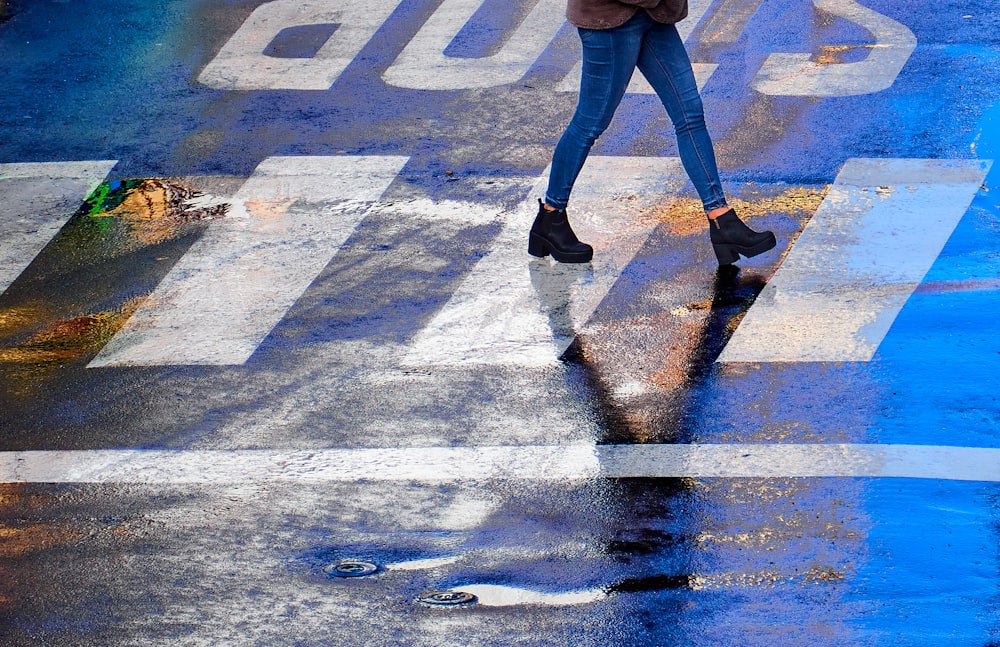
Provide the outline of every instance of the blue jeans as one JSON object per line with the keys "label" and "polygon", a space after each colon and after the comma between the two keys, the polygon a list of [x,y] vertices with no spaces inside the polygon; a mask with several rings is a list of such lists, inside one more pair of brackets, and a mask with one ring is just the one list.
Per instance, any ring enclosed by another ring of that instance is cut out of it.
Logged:
{"label": "blue jeans", "polygon": [[566,208],[574,184],[594,143],[609,125],[637,66],[658,94],[674,126],[681,161],[702,201],[706,211],[727,205],[719,177],[712,142],[706,127],[702,103],[689,58],[675,26],[657,23],[644,11],[639,11],[633,18],[619,27],[601,30],[579,28],[583,49],[583,64],[580,93],[576,112],[555,149],[545,201],[548,205],[560,209]]}

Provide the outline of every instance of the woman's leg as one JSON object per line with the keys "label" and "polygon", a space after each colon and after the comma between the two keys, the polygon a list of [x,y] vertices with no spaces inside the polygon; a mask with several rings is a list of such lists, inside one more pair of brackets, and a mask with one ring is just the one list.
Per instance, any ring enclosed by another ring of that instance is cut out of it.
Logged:
{"label": "woman's leg", "polygon": [[706,212],[718,211],[726,206],[726,200],[717,168],[713,145],[706,127],[702,102],[687,52],[674,25],[656,24],[647,31],[642,45],[637,64],[658,95],[674,125],[681,161],[703,203]]}
{"label": "woman's leg", "polygon": [[653,21],[643,10],[621,27],[604,30],[579,29],[583,50],[583,63],[580,92],[576,112],[556,147],[552,163],[545,203],[557,209],[565,209],[574,184],[594,143],[609,125],[624,94],[636,65],[645,32]]}
{"label": "woman's leg", "polygon": [[751,257],[773,248],[777,244],[774,235],[770,231],[758,232],[747,227],[727,205],[718,171],[712,142],[706,127],[703,106],[688,55],[674,25],[656,24],[646,32],[637,65],[658,94],[675,128],[681,160],[699,195],[710,222],[710,239],[719,262],[723,265],[736,262],[740,255]]}

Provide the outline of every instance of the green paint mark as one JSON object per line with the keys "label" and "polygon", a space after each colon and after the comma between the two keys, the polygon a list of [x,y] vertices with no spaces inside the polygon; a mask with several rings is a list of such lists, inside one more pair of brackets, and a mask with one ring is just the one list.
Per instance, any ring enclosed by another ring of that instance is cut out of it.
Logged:
{"label": "green paint mark", "polygon": [[101,183],[84,201],[86,215],[90,216],[99,217],[119,206],[126,198],[131,190],[141,185],[145,181],[141,179],[133,179],[131,180],[109,180]]}

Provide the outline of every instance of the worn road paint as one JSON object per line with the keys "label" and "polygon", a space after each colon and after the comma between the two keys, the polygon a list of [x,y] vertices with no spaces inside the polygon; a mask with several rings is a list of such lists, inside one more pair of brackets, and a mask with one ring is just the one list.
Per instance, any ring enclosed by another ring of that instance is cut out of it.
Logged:
{"label": "worn road paint", "polygon": [[449,556],[451,557],[432,558],[420,559],[394,563],[385,565],[385,569],[389,571],[416,571],[427,570],[449,566],[459,561],[461,556]]}
{"label": "worn road paint", "polygon": [[0,483],[120,483],[179,484],[190,483],[408,481],[433,483],[488,479],[569,480],[601,478],[759,478],[836,477],[907,478],[1000,482],[1000,448],[859,444],[698,444],[596,445],[583,444],[552,446],[433,447],[307,450],[131,450],[27,451],[0,453]]}
{"label": "worn road paint", "polygon": [[[199,82],[209,87],[226,90],[275,89],[328,90],[399,4],[399,0],[372,0],[362,3],[351,3],[333,0],[276,0],[262,4],[257,8],[198,77]],[[285,29],[318,24],[337,25],[337,29],[312,58],[286,58],[266,55],[265,50],[275,37]]]}
{"label": "worn road paint", "polygon": [[0,292],[5,291],[49,241],[79,208],[84,199],[102,182],[117,162],[108,160],[92,161],[0,164]]}
{"label": "worn road paint", "polygon": [[234,204],[227,218],[213,223],[89,366],[185,364],[242,365],[329,261],[406,163],[406,156],[335,156],[331,157],[273,157],[263,161],[234,197]]}
{"label": "worn road paint", "polygon": [[[304,3],[287,0],[274,0],[258,7],[197,77],[201,84],[222,90],[329,90],[400,4],[400,0],[381,0],[355,5],[339,0],[313,0]],[[496,87],[515,83],[525,76],[564,24],[565,4],[559,0],[540,0],[505,39],[494,54],[477,57],[451,56],[445,50],[482,7],[482,0],[444,0],[381,77],[389,86],[425,90],[461,90]],[[852,0],[813,0],[817,9],[854,23],[869,31],[875,40],[865,61],[827,64],[814,61],[810,53],[776,53],[768,56],[751,86],[763,94],[797,96],[844,96],[873,93],[892,86],[917,44],[911,29]],[[285,57],[268,54],[268,47],[284,30],[325,25],[334,29],[327,41],[311,57]],[[677,25],[685,41],[712,5],[710,0],[691,0],[688,17]],[[556,87],[557,91],[577,91],[581,66],[576,65]],[[694,63],[700,88],[717,68],[713,64]],[[629,93],[652,93],[641,74],[634,76]]]}
{"label": "worn road paint", "polygon": [[445,0],[383,75],[384,82],[399,87],[432,90],[453,90],[494,87],[517,82],[543,52],[564,22],[565,3],[560,0],[540,0],[509,36],[498,51],[492,55],[475,58],[448,56],[444,51],[478,10],[483,0]]}
{"label": "worn road paint", "polygon": [[832,188],[778,270],[752,306],[717,361],[722,362],[779,362],[870,361],[904,304],[930,268],[971,203],[992,164],[985,160],[905,160],[851,159],[843,167]]}
{"label": "worn road paint", "polygon": [[812,0],[817,9],[852,22],[869,31],[875,40],[866,59],[860,62],[823,64],[814,61],[810,53],[777,53],[769,55],[751,86],[759,92],[770,95],[831,97],[857,95],[878,92],[891,86],[915,49],[918,41],[912,31],[904,25],[859,4],[854,0]]}
{"label": "worn road paint", "polygon": [[[595,246],[595,261],[587,264],[559,264],[546,258],[531,260],[526,251],[527,235],[538,207],[530,201],[508,215],[503,230],[494,241],[490,253],[479,261],[438,315],[419,333],[404,360],[406,366],[439,365],[503,365],[544,366],[554,364],[573,340],[574,332],[585,323],[657,224],[639,217],[644,208],[667,202],[688,181],[678,158],[607,157],[591,156],[580,174],[570,208],[573,226],[580,238]],[[535,183],[534,194],[544,194],[548,172]]]}

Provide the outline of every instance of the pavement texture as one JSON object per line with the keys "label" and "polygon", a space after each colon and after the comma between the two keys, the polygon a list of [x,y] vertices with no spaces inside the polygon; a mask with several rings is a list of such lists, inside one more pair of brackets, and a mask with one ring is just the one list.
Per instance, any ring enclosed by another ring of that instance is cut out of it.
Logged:
{"label": "pavement texture", "polygon": [[691,0],[688,19],[677,26],[694,62],[729,201],[750,225],[776,233],[774,251],[719,268],[708,239],[708,224],[677,156],[672,125],[638,76],[585,168],[569,207],[574,229],[597,250],[592,264],[566,265],[526,255],[527,235],[556,142],[575,107],[580,43],[558,0],[222,1],[10,0],[0,6],[0,270],[0,639],[2,645],[1000,645],[997,368],[1000,356],[995,314],[1000,303],[1000,16],[986,0],[954,0],[931,6],[904,0]]}

